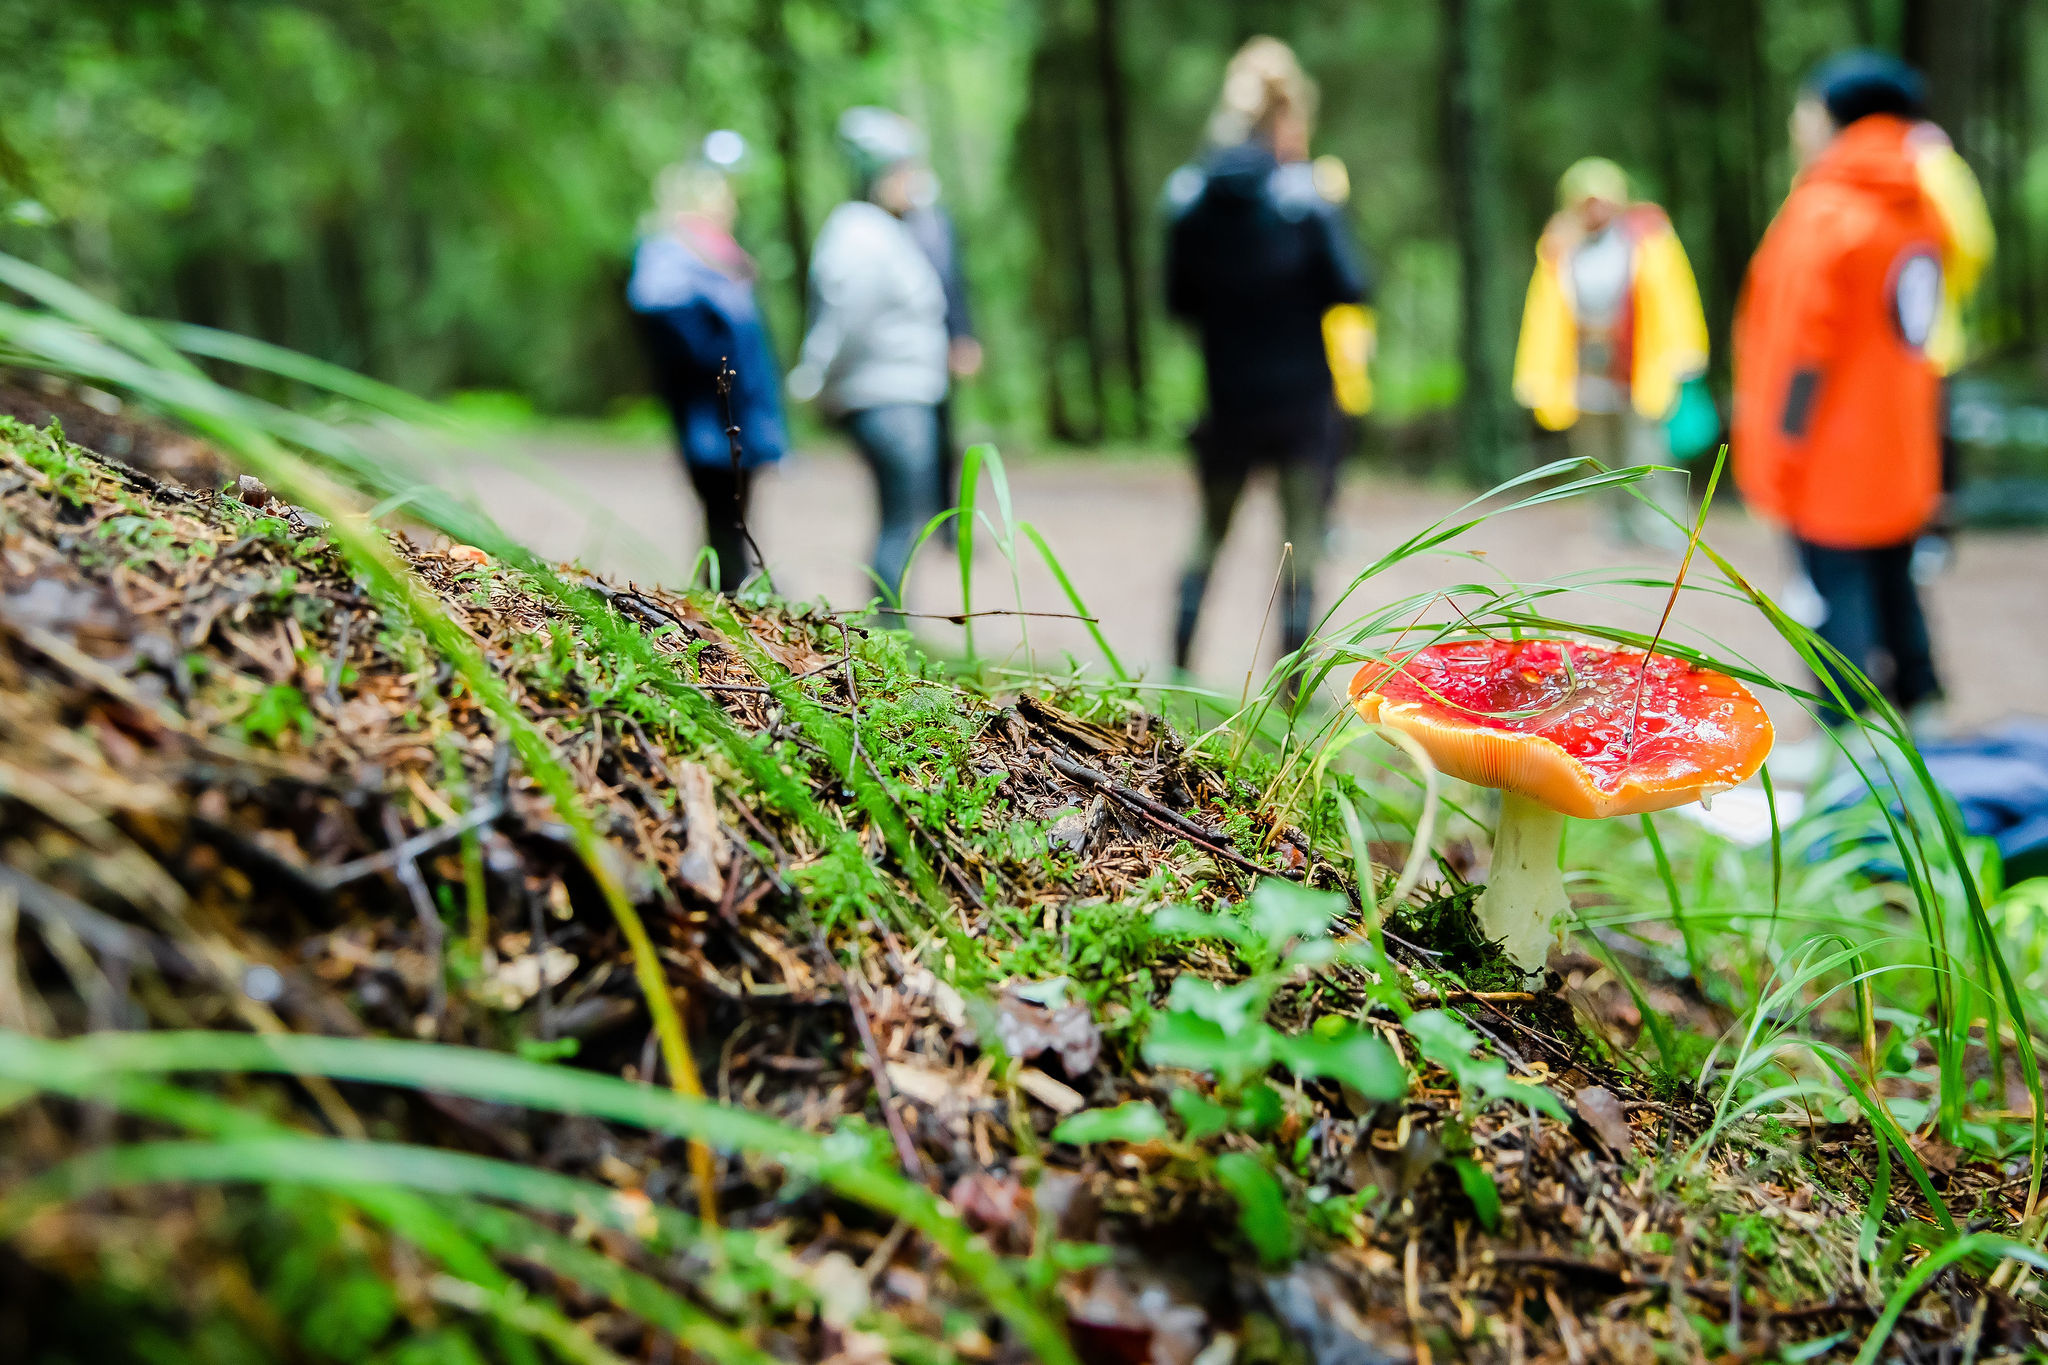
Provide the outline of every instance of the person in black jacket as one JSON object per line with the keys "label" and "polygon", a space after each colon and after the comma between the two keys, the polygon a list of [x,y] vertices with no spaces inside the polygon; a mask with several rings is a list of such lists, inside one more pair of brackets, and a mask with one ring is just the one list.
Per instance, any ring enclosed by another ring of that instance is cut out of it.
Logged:
{"label": "person in black jacket", "polygon": [[1324,314],[1333,306],[1364,301],[1368,280],[1336,207],[1319,193],[1307,155],[1315,92],[1287,45],[1262,36],[1249,41],[1231,60],[1210,133],[1211,149],[1200,164],[1181,167],[1168,182],[1167,298],[1169,309],[1199,332],[1206,373],[1207,410],[1191,434],[1202,504],[1202,521],[1181,582],[1175,641],[1176,667],[1187,669],[1200,608],[1219,549],[1251,472],[1270,467],[1277,475],[1286,536],[1294,555],[1283,585],[1282,648],[1291,653],[1306,644],[1312,620],[1315,572],[1324,542],[1342,440],[1323,329]]}

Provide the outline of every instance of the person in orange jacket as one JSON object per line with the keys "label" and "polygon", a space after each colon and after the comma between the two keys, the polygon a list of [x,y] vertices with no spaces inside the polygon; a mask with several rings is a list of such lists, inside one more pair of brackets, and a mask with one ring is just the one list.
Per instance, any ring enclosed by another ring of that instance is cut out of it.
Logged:
{"label": "person in orange jacket", "polygon": [[1928,351],[1944,311],[1944,258],[1950,247],[1942,215],[1915,168],[1925,85],[1910,67],[1877,53],[1851,53],[1824,63],[1807,83],[1792,120],[1793,143],[1805,163],[1751,263],[1734,324],[1734,473],[1750,509],[1790,532],[1799,562],[1819,597],[1819,637],[1881,684],[1902,711],[1916,712],[1938,701],[1941,692],[1924,615],[1911,569],[1915,540],[1935,517],[1941,497],[1940,370]]}

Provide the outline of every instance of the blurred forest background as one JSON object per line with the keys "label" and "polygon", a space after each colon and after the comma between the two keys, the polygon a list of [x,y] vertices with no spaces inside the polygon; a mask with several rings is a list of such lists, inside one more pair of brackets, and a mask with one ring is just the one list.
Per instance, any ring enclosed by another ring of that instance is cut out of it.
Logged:
{"label": "blurred forest background", "polygon": [[884,102],[922,121],[965,247],[989,368],[963,399],[971,425],[1017,443],[1170,444],[1198,406],[1198,363],[1158,299],[1159,190],[1171,169],[1195,153],[1225,58],[1246,35],[1269,31],[1295,44],[1324,93],[1315,149],[1349,164],[1353,223],[1380,276],[1377,449],[1417,461],[1458,449],[1473,476],[1505,469],[1527,428],[1508,405],[1506,370],[1532,247],[1563,165],[1588,152],[1614,156],[1671,212],[1701,278],[1725,386],[1727,324],[1746,260],[1788,185],[1785,121],[1798,77],[1826,52],[1856,43],[1895,49],[1930,73],[1935,112],[1981,176],[2002,240],[1974,322],[1982,352],[2029,388],[2048,301],[2040,243],[2048,218],[2048,143],[2030,77],[2048,34],[2029,0],[800,0],[0,0],[0,247],[69,274],[138,313],[213,324],[299,348],[427,394],[507,392],[545,415],[607,415],[631,407],[645,386],[619,293],[652,176],[717,127],[746,135],[741,238],[760,260],[776,339],[787,354],[799,334],[808,240],[847,184],[830,131],[846,105]]}

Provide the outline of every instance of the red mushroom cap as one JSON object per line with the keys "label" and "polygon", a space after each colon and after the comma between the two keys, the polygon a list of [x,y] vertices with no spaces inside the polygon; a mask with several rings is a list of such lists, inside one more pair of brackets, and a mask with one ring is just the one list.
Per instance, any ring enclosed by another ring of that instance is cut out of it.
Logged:
{"label": "red mushroom cap", "polygon": [[1566,639],[1442,643],[1361,668],[1350,687],[1353,704],[1364,718],[1401,730],[1421,743],[1441,770],[1460,779],[1528,796],[1564,814],[1587,819],[1660,810],[1709,796],[1751,777],[1771,750],[1774,728],[1755,697],[1735,679],[1670,656],[1631,651]]}

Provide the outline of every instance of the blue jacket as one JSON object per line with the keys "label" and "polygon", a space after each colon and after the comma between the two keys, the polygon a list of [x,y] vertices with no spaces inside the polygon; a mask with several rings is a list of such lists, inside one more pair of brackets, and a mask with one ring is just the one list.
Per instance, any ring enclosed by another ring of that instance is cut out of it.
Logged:
{"label": "blue jacket", "polygon": [[672,235],[656,234],[640,240],[627,293],[647,353],[657,394],[669,409],[682,455],[693,466],[729,467],[731,458],[722,402],[715,386],[722,362],[735,372],[730,408],[741,432],[743,468],[751,469],[780,460],[789,444],[780,395],[780,372],[749,282],[717,269]]}

